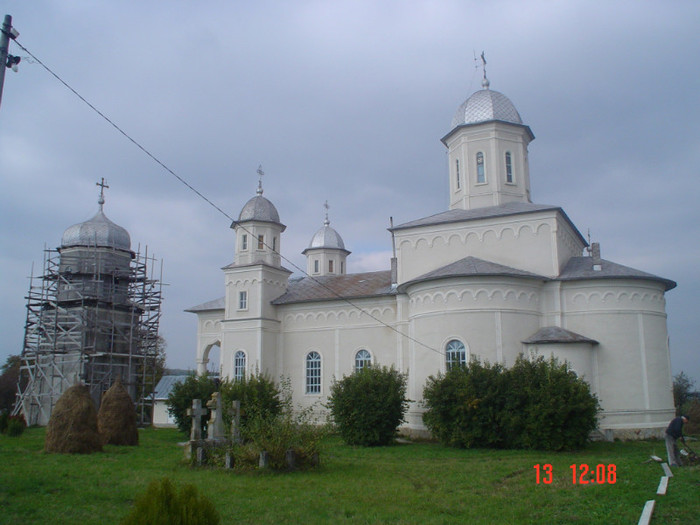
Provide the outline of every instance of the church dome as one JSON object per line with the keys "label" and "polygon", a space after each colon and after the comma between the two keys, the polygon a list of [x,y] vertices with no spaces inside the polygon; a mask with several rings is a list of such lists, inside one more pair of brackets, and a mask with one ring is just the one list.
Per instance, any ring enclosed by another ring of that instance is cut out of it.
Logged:
{"label": "church dome", "polygon": [[315,233],[307,249],[324,248],[338,249],[345,250],[345,246],[343,240],[336,230],[331,227],[327,223]]}
{"label": "church dome", "polygon": [[280,219],[279,214],[275,206],[266,198],[262,196],[262,192],[259,188],[258,194],[247,202],[241,211],[239,217],[238,222],[251,221],[255,221],[280,223]]}
{"label": "church dome", "polygon": [[499,92],[491,90],[487,88],[476,92],[469,97],[458,109],[452,121],[452,127],[468,124],[473,124],[495,120],[518,124],[523,123],[519,114],[512,102],[506,96]]}
{"label": "church dome", "polygon": [[106,247],[128,251],[130,250],[130,236],[127,230],[111,221],[106,217],[100,203],[100,208],[97,214],[87,221],[73,225],[66,229],[62,237],[61,247],[89,246]]}

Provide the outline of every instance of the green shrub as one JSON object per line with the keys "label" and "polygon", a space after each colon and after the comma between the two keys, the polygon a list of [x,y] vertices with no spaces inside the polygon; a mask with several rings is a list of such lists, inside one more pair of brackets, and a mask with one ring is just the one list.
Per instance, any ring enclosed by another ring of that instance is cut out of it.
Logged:
{"label": "green shrub", "polygon": [[241,428],[245,429],[249,421],[256,419],[263,419],[274,418],[282,413],[284,402],[282,398],[282,393],[273,380],[264,374],[255,374],[236,381],[223,381],[220,387],[225,425],[230,428],[233,401],[237,400],[241,402]]}
{"label": "green shrub", "polygon": [[333,383],[327,406],[342,438],[349,445],[380,446],[392,443],[396,435],[398,426],[404,421],[404,416],[408,406],[408,400],[405,396],[406,390],[406,376],[393,368],[381,367],[366,367]]}
{"label": "green shrub", "polygon": [[6,434],[10,437],[17,437],[22,435],[27,426],[23,416],[9,416],[7,421]]}
{"label": "green shrub", "polygon": [[134,509],[120,524],[125,525],[219,525],[220,517],[211,501],[199,493],[194,485],[184,485],[179,492],[167,477],[159,481],[152,481],[147,488],[146,492],[136,498]]}
{"label": "green shrub", "polygon": [[460,447],[504,446],[504,434],[500,428],[504,413],[507,389],[504,383],[504,368],[498,364],[492,365],[473,360],[468,365],[454,367],[445,374],[440,373],[437,377],[430,376],[424,389],[424,403],[428,408],[423,417],[424,422],[434,436],[444,444]]}
{"label": "green shrub", "polygon": [[424,422],[436,438],[447,445],[466,447],[518,448],[548,450],[576,449],[584,446],[591,431],[596,428],[596,418],[599,407],[598,400],[590,391],[589,385],[570,370],[566,363],[560,363],[554,358],[546,360],[542,356],[531,359],[520,356],[512,368],[506,369],[499,365],[491,365],[473,361],[463,367],[457,367],[444,374],[429,378],[424,389],[424,401],[427,409],[423,416]]}
{"label": "green shrub", "polygon": [[[199,376],[192,374],[186,378],[184,382],[176,384],[173,388],[168,398],[167,402],[169,414],[173,417],[179,430],[189,435],[191,430],[191,417],[187,415],[187,410],[191,408],[193,399],[201,399],[203,407],[211,396],[218,388],[218,381],[206,374]],[[202,432],[206,432],[206,418],[202,417]]]}

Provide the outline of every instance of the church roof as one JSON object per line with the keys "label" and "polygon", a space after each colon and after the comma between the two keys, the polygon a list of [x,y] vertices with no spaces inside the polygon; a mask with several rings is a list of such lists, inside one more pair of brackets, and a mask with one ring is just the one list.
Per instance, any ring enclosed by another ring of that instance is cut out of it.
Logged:
{"label": "church roof", "polygon": [[73,225],[66,229],[62,237],[61,243],[61,247],[89,246],[108,247],[128,251],[130,251],[130,237],[127,230],[108,219],[105,215],[101,204],[98,213],[90,219],[84,222]]}
{"label": "church roof", "polygon": [[441,279],[457,277],[496,276],[516,277],[536,279],[544,281],[550,280],[547,277],[477,258],[471,256],[462,259],[417,277],[408,282],[404,283],[399,286],[399,291],[404,292],[407,286],[420,282]]}
{"label": "church roof", "polygon": [[418,227],[452,223],[457,223],[481,219],[503,217],[524,214],[536,213],[544,211],[558,211],[576,233],[585,246],[589,245],[573,223],[568,217],[561,207],[556,206],[513,201],[499,205],[465,210],[463,209],[453,209],[430,216],[405,223],[390,228],[390,231],[394,231]]}
{"label": "church roof", "polygon": [[217,299],[206,302],[196,306],[194,306],[185,310],[187,312],[191,312],[195,313],[200,312],[218,310],[225,310],[225,296]]}
{"label": "church roof", "polygon": [[571,331],[555,326],[550,326],[548,327],[543,327],[527,339],[521,342],[525,344],[543,344],[566,343],[578,343],[599,344],[598,341],[591,339]]}
{"label": "church roof", "polygon": [[167,400],[175,385],[182,383],[187,379],[188,375],[163,375],[153,391],[155,400]]}
{"label": "church roof", "polygon": [[517,124],[523,124],[522,120],[518,112],[510,99],[501,93],[487,88],[478,91],[472,94],[458,109],[452,121],[452,128],[466,124],[473,124],[497,120]]}
{"label": "church roof", "polygon": [[346,251],[343,240],[337,231],[329,225],[327,220],[323,227],[318,230],[314,235],[308,247],[301,253],[306,253],[307,250],[324,248],[327,249],[333,249]]}
{"label": "church roof", "polygon": [[334,276],[306,277],[290,279],[287,292],[271,302],[277,305],[304,302],[346,299],[356,299],[366,297],[374,297],[384,295],[392,295],[396,292],[391,291],[391,271],[386,271],[371,272]]}
{"label": "church roof", "polygon": [[[563,281],[597,279],[635,279],[652,280],[664,284],[666,292],[676,287],[677,283],[671,280],[602,259],[595,259],[592,257],[580,256],[582,257],[572,257],[568,262],[557,279]],[[598,271],[593,267],[598,266]]]}

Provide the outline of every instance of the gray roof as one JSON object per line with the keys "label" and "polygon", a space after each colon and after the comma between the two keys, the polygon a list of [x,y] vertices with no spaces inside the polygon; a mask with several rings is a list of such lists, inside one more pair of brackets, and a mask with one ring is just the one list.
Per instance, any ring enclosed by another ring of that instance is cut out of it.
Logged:
{"label": "gray roof", "polygon": [[220,297],[222,298],[215,299],[187,309],[185,311],[194,313],[207,311],[218,310],[225,310],[225,297]]}
{"label": "gray roof", "polygon": [[306,253],[307,250],[324,248],[329,249],[334,249],[346,251],[349,254],[345,247],[343,240],[336,230],[329,226],[329,222],[326,222],[323,227],[318,230],[314,235],[308,247],[301,253]]}
{"label": "gray roof", "polygon": [[404,292],[407,286],[425,281],[457,277],[498,276],[509,276],[534,279],[545,281],[549,280],[547,277],[477,258],[469,255],[468,257],[442,267],[433,271],[429,272],[399,286],[399,291]]}
{"label": "gray roof", "polygon": [[591,339],[571,331],[555,326],[551,326],[547,327],[543,327],[527,339],[521,342],[528,344],[543,344],[566,343],[586,343],[594,345],[599,344],[598,341]]}
{"label": "gray roof", "polygon": [[[603,259],[595,260],[591,257],[580,256],[571,258],[557,279],[563,281],[597,279],[633,279],[652,280],[664,284],[666,291],[673,289],[677,286],[676,282],[648,273],[628,267],[609,261]],[[594,265],[600,265],[600,270],[594,270]]]}
{"label": "gray roof", "polygon": [[488,89],[483,89],[472,94],[458,109],[452,121],[452,128],[465,124],[471,124],[496,120],[518,124],[522,124],[522,120],[518,112],[512,102],[506,96],[499,92]]}
{"label": "gray roof", "polygon": [[233,222],[232,227],[239,223],[250,221],[268,222],[277,224],[281,224],[279,214],[275,206],[266,198],[262,196],[262,188],[259,188],[256,196],[252,198],[245,204],[240,213],[238,220]]}
{"label": "gray roof", "polygon": [[545,211],[557,211],[566,220],[582,242],[587,247],[588,243],[565,213],[561,207],[550,205],[535,204],[528,202],[518,202],[516,201],[494,206],[471,209],[466,210],[462,209],[453,209],[430,216],[394,226],[390,231],[394,231],[418,227],[442,224],[457,223],[490,218],[513,216],[514,215],[535,213]]}
{"label": "gray roof", "polygon": [[303,302],[354,299],[366,297],[374,297],[384,295],[392,295],[396,292],[391,291],[391,271],[379,271],[338,276],[307,277],[291,279],[286,293],[271,302],[278,305]]}
{"label": "gray roof", "polygon": [[156,400],[163,400],[167,399],[175,385],[183,382],[187,379],[188,375],[166,375],[161,378],[159,382],[156,386],[154,390],[154,395]]}
{"label": "gray roof", "polygon": [[128,251],[130,251],[130,236],[126,229],[114,223],[105,216],[101,204],[98,213],[90,219],[84,222],[73,225],[66,229],[62,237],[61,247],[66,247],[87,246],[108,247]]}

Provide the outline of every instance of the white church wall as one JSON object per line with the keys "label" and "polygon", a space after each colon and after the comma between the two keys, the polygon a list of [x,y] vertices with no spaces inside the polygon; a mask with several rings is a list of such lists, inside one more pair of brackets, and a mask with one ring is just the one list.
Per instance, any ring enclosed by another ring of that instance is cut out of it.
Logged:
{"label": "white church wall", "polygon": [[593,373],[597,378],[598,392],[603,410],[601,424],[606,428],[619,429],[639,427],[642,422],[650,427],[662,429],[673,415],[673,404],[671,388],[667,388],[670,383],[670,371],[666,343],[667,337],[662,284],[650,281],[607,280],[603,281],[584,281],[564,284],[565,316],[565,328],[600,342],[594,354]]}

